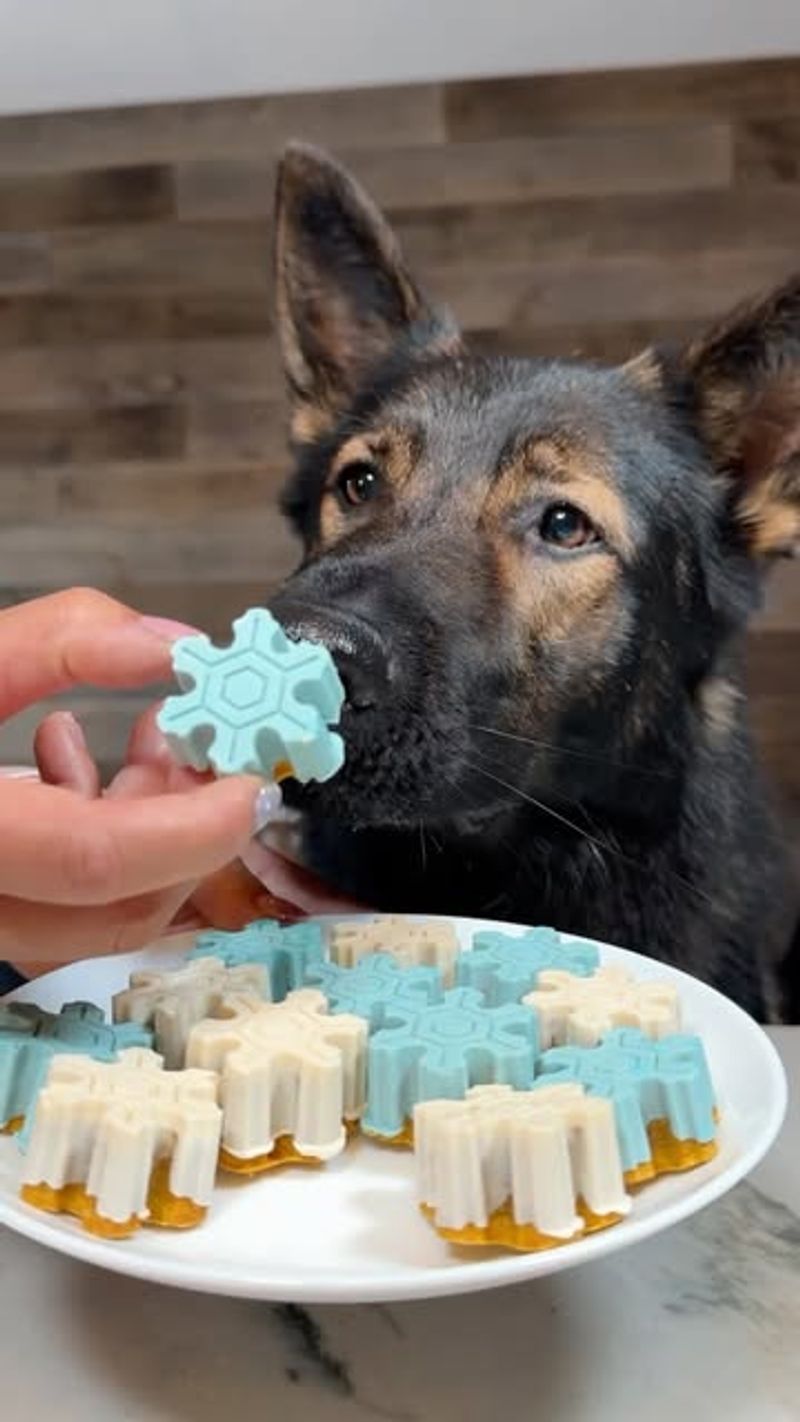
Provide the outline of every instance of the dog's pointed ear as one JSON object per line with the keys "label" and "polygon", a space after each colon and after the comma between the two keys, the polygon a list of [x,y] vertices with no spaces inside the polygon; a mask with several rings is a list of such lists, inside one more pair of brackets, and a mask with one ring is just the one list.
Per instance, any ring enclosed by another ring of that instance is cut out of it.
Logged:
{"label": "dog's pointed ear", "polygon": [[741,308],[690,345],[682,357],[698,428],[717,472],[729,482],[733,525],[748,551],[760,558],[800,553],[800,273],[765,300]]}
{"label": "dog's pointed ear", "polygon": [[292,435],[300,443],[317,437],[331,428],[369,376],[399,345],[426,354],[457,348],[459,335],[446,314],[430,308],[407,270],[396,238],[382,215],[356,182],[327,155],[306,145],[291,144],[284,153],[278,172],[275,227],[276,297],[282,354],[292,402]]}

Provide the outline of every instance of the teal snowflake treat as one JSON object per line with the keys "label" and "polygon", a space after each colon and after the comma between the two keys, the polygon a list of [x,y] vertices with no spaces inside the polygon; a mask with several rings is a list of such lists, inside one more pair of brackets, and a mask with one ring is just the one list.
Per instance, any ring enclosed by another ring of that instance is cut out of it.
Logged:
{"label": "teal snowflake treat", "polygon": [[0,1130],[9,1133],[21,1132],[21,1144],[27,1138],[33,1106],[46,1078],[52,1057],[61,1054],[81,1054],[102,1062],[113,1062],[121,1050],[134,1047],[150,1047],[153,1035],[145,1028],[131,1023],[114,1026],[106,1022],[103,1011],[92,1004],[81,1002],[66,1004],[57,1015],[31,1004],[13,1002],[0,1005]]}
{"label": "teal snowflake treat", "polygon": [[516,1002],[536,987],[538,975],[544,969],[559,969],[581,977],[590,975],[599,965],[599,953],[595,944],[580,940],[569,941],[551,927],[535,927],[518,936],[495,930],[485,930],[474,933],[471,951],[459,955],[456,967],[456,979],[459,986],[471,987],[483,993],[491,1005]]}
{"label": "teal snowflake treat", "polygon": [[276,780],[291,776],[302,782],[327,780],[343,766],[344,748],[341,737],[331,728],[338,722],[345,693],[330,652],[323,646],[306,641],[291,641],[267,609],[251,609],[233,623],[234,637],[229,647],[216,647],[205,634],[178,639],[172,650],[173,669],[182,692],[165,700],[157,721],[173,751],[186,763],[199,770],[212,769],[221,775],[248,772]]}
{"label": "teal snowflake treat", "polygon": [[499,1083],[526,1090],[532,1086],[537,1046],[536,1017],[526,1008],[511,1004],[498,1007],[487,1006],[481,994],[465,987],[446,991],[442,1003],[416,1011],[388,1008],[384,1027],[371,1037],[368,1054],[368,1094],[363,1129],[372,1135],[397,1144],[411,1144],[411,1115],[417,1102],[435,1099],[462,1099],[471,1085]]}
{"label": "teal snowflake treat", "polygon": [[375,953],[364,956],[354,968],[344,968],[330,962],[313,963],[306,973],[306,983],[321,989],[328,1000],[332,1012],[352,1014],[367,1019],[371,1030],[378,1030],[397,1009],[414,1011],[442,1001],[444,992],[441,972],[433,966],[402,967],[390,954]]}
{"label": "teal snowflake treat", "polygon": [[655,1041],[636,1028],[620,1028],[607,1033],[597,1047],[561,1046],[544,1052],[537,1065],[538,1079],[547,1086],[559,1081],[580,1082],[589,1093],[609,1098],[614,1104],[621,1157],[627,1183],[634,1186],[661,1174],[688,1169],[712,1159],[716,1152],[716,1117],[713,1087],[703,1045],[699,1037],[680,1033]]}
{"label": "teal snowflake treat", "polygon": [[307,970],[323,960],[324,954],[322,931],[318,923],[304,922],[284,927],[273,920],[256,920],[238,932],[214,931],[200,933],[188,959],[216,958],[229,969],[249,964],[261,964],[268,970],[269,996],[273,1002],[283,1001],[288,992],[305,986]]}

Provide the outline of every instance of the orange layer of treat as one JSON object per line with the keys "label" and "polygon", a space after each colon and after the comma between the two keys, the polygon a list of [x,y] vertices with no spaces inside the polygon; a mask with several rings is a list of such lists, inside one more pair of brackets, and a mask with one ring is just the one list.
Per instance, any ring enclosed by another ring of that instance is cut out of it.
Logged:
{"label": "orange layer of treat", "polygon": [[163,1228],[178,1229],[192,1228],[201,1223],[207,1212],[207,1208],[188,1198],[174,1195],[169,1188],[170,1160],[165,1157],[156,1163],[149,1185],[147,1205],[150,1213],[146,1223]]}
{"label": "orange layer of treat", "polygon": [[9,1119],[4,1125],[0,1126],[0,1135],[13,1135],[18,1133],[22,1128],[25,1119],[23,1115],[19,1115]]}
{"label": "orange layer of treat", "polygon": [[302,1154],[297,1150],[293,1136],[285,1135],[277,1138],[271,1151],[257,1156],[245,1158],[234,1155],[223,1147],[220,1151],[219,1160],[220,1167],[226,1171],[243,1176],[253,1176],[291,1164],[318,1167],[325,1163],[319,1158]]}
{"label": "orange layer of treat", "polygon": [[563,1246],[587,1234],[610,1227],[624,1218],[616,1212],[598,1216],[589,1209],[580,1197],[576,1203],[576,1209],[583,1222],[582,1227],[567,1239],[544,1234],[531,1224],[520,1224],[514,1218],[509,1201],[493,1212],[485,1226],[467,1225],[460,1229],[450,1229],[436,1224],[435,1209],[426,1205],[421,1206],[422,1213],[433,1223],[440,1236],[449,1242],[466,1247],[503,1247],[522,1252],[535,1252]]}
{"label": "orange layer of treat", "polygon": [[98,1213],[96,1199],[88,1194],[83,1184],[71,1183],[57,1189],[44,1183],[23,1185],[20,1192],[22,1200],[35,1208],[52,1213],[66,1213],[78,1219],[86,1231],[98,1237],[115,1240],[130,1238],[144,1223],[171,1229],[191,1228],[201,1223],[207,1212],[206,1208],[189,1199],[173,1195],[169,1189],[170,1161],[166,1157],[156,1164],[151,1177],[147,1202],[149,1217],[144,1221],[135,1215],[123,1222],[110,1220]]}
{"label": "orange layer of treat", "polygon": [[657,1119],[649,1124],[647,1130],[653,1160],[641,1164],[624,1174],[627,1188],[636,1188],[664,1174],[682,1172],[707,1163],[715,1157],[718,1148],[716,1141],[702,1142],[691,1139],[683,1140],[673,1134],[666,1119]]}
{"label": "orange layer of treat", "polygon": [[409,1149],[414,1147],[414,1129],[412,1120],[408,1119],[400,1132],[393,1136],[389,1137],[364,1129],[364,1134],[378,1145],[398,1149]]}

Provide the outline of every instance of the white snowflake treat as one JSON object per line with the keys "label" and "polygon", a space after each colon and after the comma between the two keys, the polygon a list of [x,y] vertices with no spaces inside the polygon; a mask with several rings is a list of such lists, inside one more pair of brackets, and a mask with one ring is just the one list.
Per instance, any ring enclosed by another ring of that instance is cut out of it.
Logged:
{"label": "white snowflake treat", "polygon": [[414,1141],[420,1205],[442,1236],[456,1243],[535,1250],[552,1247],[619,1221],[631,1207],[625,1189],[611,1101],[589,1096],[577,1082],[520,1092],[504,1085],[474,1086],[462,1101],[429,1101],[416,1106],[414,1114]]}
{"label": "white snowflake treat", "polygon": [[444,986],[451,987],[455,980],[455,964],[459,949],[455,925],[445,921],[415,921],[398,916],[389,916],[369,922],[344,922],[334,925],[330,931],[331,958],[342,968],[353,968],[366,954],[383,953],[391,955],[402,967],[431,966],[440,969]]}
{"label": "white snowflake treat", "polygon": [[197,1224],[204,1218],[213,1188],[218,1156],[222,1117],[216,1098],[217,1078],[206,1071],[164,1072],[161,1057],[145,1048],[124,1050],[115,1063],[103,1063],[79,1055],[55,1056],[36,1107],[28,1151],[24,1159],[21,1197],[36,1208],[75,1215],[89,1232],[108,1238],[127,1238],[145,1222],[179,1229]]}
{"label": "white snowflake treat", "polygon": [[141,970],[131,974],[128,987],[113,997],[113,1019],[115,1023],[135,1023],[152,1029],[155,1049],[163,1056],[167,1068],[173,1070],[183,1068],[189,1034],[193,1026],[205,1018],[232,1014],[249,1007],[256,1007],[270,996],[269,976],[265,965],[254,963],[228,968],[220,961],[210,957],[193,960],[174,971]]}
{"label": "white snowflake treat", "polygon": [[310,988],[291,992],[281,1004],[264,1004],[227,1020],[207,1020],[192,1028],[187,1049],[187,1065],[219,1072],[223,1121],[221,1163],[224,1168],[243,1174],[255,1174],[289,1162],[317,1163],[334,1157],[345,1148],[349,1124],[358,1121],[364,1109],[368,1025],[365,1019],[347,1014],[329,1015],[327,1000],[320,991]]}
{"label": "white snowflake treat", "polygon": [[633,1027],[656,1040],[680,1031],[680,1005],[676,988],[668,982],[634,980],[624,968],[610,966],[598,969],[589,976],[580,977],[561,970],[547,969],[539,972],[536,989],[521,1000],[535,1012],[538,1021],[540,1051],[561,1045],[596,1046],[605,1034],[615,1028]]}

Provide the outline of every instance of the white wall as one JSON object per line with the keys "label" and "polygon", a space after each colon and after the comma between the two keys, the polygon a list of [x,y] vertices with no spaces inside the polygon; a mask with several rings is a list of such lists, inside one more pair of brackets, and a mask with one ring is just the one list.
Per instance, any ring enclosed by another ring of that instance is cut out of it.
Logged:
{"label": "white wall", "polygon": [[800,51],[800,0],[0,0],[0,112],[17,112],[445,78],[771,55]]}

